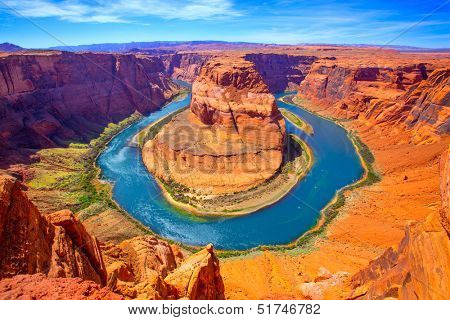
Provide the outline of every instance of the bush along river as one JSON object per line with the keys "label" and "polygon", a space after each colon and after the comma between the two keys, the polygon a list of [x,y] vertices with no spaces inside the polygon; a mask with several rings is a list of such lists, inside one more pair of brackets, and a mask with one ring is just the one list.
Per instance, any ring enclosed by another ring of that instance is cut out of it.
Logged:
{"label": "bush along river", "polygon": [[[291,242],[316,225],[321,211],[334,197],[338,190],[359,180],[365,172],[359,156],[345,129],[331,121],[323,118],[298,107],[277,100],[278,106],[287,110],[305,120],[313,130],[314,134],[307,134],[286,119],[287,132],[297,134],[311,147],[315,161],[308,174],[283,198],[274,204],[248,215],[233,217],[197,217],[179,211],[167,203],[156,181],[146,169],[142,161],[140,149],[130,143],[135,135],[149,124],[189,104],[190,94],[184,99],[170,103],[162,109],[143,118],[123,131],[111,140],[107,147],[99,156],[97,162],[102,171],[102,178],[113,184],[113,199],[132,216],[161,236],[188,245],[204,245],[212,242],[217,248],[225,250],[244,250],[263,245],[285,244]],[[276,98],[282,97],[286,94],[278,94]]]}

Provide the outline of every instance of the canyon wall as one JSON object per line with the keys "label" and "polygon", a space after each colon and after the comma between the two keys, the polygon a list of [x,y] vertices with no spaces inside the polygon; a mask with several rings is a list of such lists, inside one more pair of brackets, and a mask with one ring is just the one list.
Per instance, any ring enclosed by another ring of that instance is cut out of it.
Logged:
{"label": "canyon wall", "polygon": [[190,109],[174,117],[158,134],[155,138],[147,142],[143,149],[143,159],[148,169],[157,177],[166,182],[174,182],[194,189],[200,193],[230,193],[249,189],[272,177],[281,165],[285,131],[284,121],[276,105],[274,96],[270,93],[267,86],[253,64],[239,57],[221,57],[207,62],[193,84]]}
{"label": "canyon wall", "polygon": [[430,215],[423,221],[417,222],[406,227],[405,235],[398,247],[391,247],[378,258],[371,262],[368,267],[355,274],[352,278],[353,291],[350,298],[357,299],[385,299],[389,298],[404,299],[447,299],[450,295],[450,240],[449,215],[450,209],[449,205],[450,175],[450,149],[441,156],[441,204],[440,211]]}
{"label": "canyon wall", "polygon": [[[298,86],[307,75],[313,63],[318,58],[314,56],[288,54],[278,53],[248,53],[241,56],[237,55],[233,58],[231,53],[231,58],[238,60],[242,57],[246,60],[252,62],[268,87],[270,92],[275,93],[281,92],[287,90],[296,90]],[[200,73],[202,67],[210,60],[221,56],[218,52],[179,52],[181,53],[159,55],[164,64],[166,73],[172,77],[181,80],[192,83]],[[221,55],[227,55],[226,53]]]}
{"label": "canyon wall", "polygon": [[203,65],[209,60],[215,56],[211,53],[179,53],[158,55],[163,62],[165,68],[165,72],[173,78],[187,82],[192,83],[198,75]]}
{"label": "canyon wall", "polygon": [[5,149],[34,148],[44,148],[64,145],[74,140],[87,141],[99,134],[108,123],[117,122],[137,111],[146,114],[158,108],[179,89],[164,73],[164,65],[158,57],[138,57],[131,55],[55,52],[39,53],[13,54],[0,58],[0,148]]}
{"label": "canyon wall", "polygon": [[246,54],[245,59],[254,63],[256,68],[261,75],[271,92],[276,93],[288,90],[296,90],[309,72],[312,64],[318,59],[313,56],[309,56],[282,54],[258,53],[260,54]]}
{"label": "canyon wall", "polygon": [[341,118],[366,120],[373,125],[385,123],[392,125],[398,124],[405,125],[415,133],[418,141],[432,141],[438,135],[450,133],[450,84],[449,75],[450,69],[426,63],[407,63],[400,61],[379,61],[381,66],[355,63],[347,60],[340,60],[335,59],[320,59],[314,63],[309,74],[301,84],[299,88],[298,97],[307,99],[327,110],[330,115]]}

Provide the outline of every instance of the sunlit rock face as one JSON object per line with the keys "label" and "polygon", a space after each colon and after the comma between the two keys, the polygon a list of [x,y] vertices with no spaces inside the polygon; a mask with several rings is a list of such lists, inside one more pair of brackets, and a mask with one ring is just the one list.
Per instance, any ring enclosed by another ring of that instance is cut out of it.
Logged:
{"label": "sunlit rock face", "polygon": [[172,181],[191,188],[195,188],[196,192],[217,194],[230,193],[249,189],[272,177],[281,165],[285,130],[285,125],[274,98],[253,64],[240,57],[233,56],[217,58],[207,62],[193,84],[190,108],[176,116],[158,134],[154,139],[146,143],[143,152],[144,161],[150,171],[165,182]]}
{"label": "sunlit rock face", "polygon": [[386,124],[393,126],[402,126],[413,132],[413,142],[420,143],[428,143],[438,140],[439,136],[448,134],[450,130],[450,71],[448,67],[444,67],[439,64],[423,63],[397,59],[393,60],[355,61],[351,59],[319,59],[313,65],[309,73],[299,87],[298,97],[312,101],[333,116],[339,118],[360,119],[372,125]]}

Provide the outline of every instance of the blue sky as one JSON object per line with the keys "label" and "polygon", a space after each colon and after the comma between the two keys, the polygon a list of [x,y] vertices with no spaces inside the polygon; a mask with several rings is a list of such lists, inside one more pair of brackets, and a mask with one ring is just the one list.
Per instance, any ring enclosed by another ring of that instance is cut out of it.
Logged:
{"label": "blue sky", "polygon": [[0,0],[0,42],[10,42],[25,47],[40,48],[64,44],[71,45],[112,42],[182,40],[216,40],[292,44],[302,43],[377,44],[409,45],[435,48],[440,47],[450,47],[450,0],[406,1],[402,0],[360,1],[355,0],[329,1],[276,0],[271,1],[205,0],[28,0],[19,1]]}

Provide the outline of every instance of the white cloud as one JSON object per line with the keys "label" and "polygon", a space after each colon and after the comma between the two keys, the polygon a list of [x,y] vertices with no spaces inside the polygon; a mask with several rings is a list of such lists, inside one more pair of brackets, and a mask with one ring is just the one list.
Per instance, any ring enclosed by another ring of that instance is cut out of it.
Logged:
{"label": "white cloud", "polygon": [[15,1],[7,0],[3,1],[13,13],[31,18],[57,17],[62,20],[77,22],[118,23],[133,22],[133,18],[151,16],[155,16],[167,19],[200,20],[214,19],[226,17],[238,16],[242,14],[233,8],[233,3],[229,0],[118,0],[114,1],[100,0],[89,1],[81,0],[64,0],[60,1],[50,0],[31,0]]}

